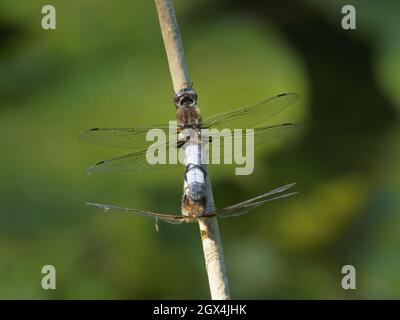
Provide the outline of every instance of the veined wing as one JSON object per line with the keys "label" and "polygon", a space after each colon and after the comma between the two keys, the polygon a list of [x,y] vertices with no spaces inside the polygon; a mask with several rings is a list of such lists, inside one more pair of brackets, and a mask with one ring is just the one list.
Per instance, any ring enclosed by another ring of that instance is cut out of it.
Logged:
{"label": "veined wing", "polygon": [[[291,196],[297,193],[297,192],[284,193],[283,192],[297,184],[295,183],[292,183],[279,187],[268,192],[251,199],[245,201],[228,207],[205,214],[204,217],[229,217],[242,215],[247,213],[251,210],[267,202]],[[269,197],[280,193],[284,194],[277,195],[273,197]]]}
{"label": "veined wing", "polygon": [[80,136],[80,138],[86,141],[96,144],[113,147],[126,149],[130,149],[133,151],[139,151],[147,148],[153,141],[146,141],[146,135],[149,130],[154,129],[159,129],[163,130],[166,135],[166,138],[168,142],[169,128],[168,124],[162,124],[164,125],[135,128],[124,128],[104,127],[94,128],[84,131]]}
{"label": "veined wing", "polygon": [[272,195],[284,192],[296,184],[297,183],[290,183],[256,197],[234,205],[205,214],[200,217],[189,217],[181,215],[156,213],[145,210],[121,207],[113,205],[94,203],[86,203],[89,205],[104,209],[105,211],[112,210],[131,212],[137,215],[162,221],[172,224],[180,224],[183,222],[194,222],[199,218],[222,217],[228,217],[242,215],[259,206],[267,202],[291,196],[298,192],[287,193],[269,198]]}
{"label": "veined wing", "polygon": [[[176,142],[172,146],[168,143],[161,146],[155,147],[151,147],[147,149],[116,157],[101,161],[94,165],[86,169],[89,174],[93,173],[106,172],[129,171],[137,171],[135,172],[143,171],[156,170],[168,168],[175,168],[180,166],[180,163],[172,164],[168,164],[168,158],[169,148],[175,148],[174,152],[179,152],[176,148]],[[166,157],[166,164],[152,164],[148,162],[147,156],[147,152],[155,152],[156,148],[158,153],[164,153]]]}
{"label": "veined wing", "polygon": [[[297,132],[301,129],[301,125],[294,123],[286,123],[284,124],[275,125],[271,126],[254,128],[254,146],[257,146],[268,141],[278,138],[288,136]],[[244,131],[243,135],[245,136],[246,132]]]}
{"label": "veined wing", "polygon": [[[212,139],[202,138],[206,141],[210,141],[209,148],[210,155],[209,157],[211,165],[218,158],[220,163],[225,163],[220,161],[233,157],[237,153],[242,154],[246,147],[249,142],[247,135],[246,130],[241,130],[242,142],[242,147],[237,150],[233,148],[232,152],[228,154],[225,154],[225,143],[228,146],[233,146],[234,136],[234,131],[228,130],[215,132],[217,133],[211,132],[208,136]],[[274,139],[290,135],[298,131],[302,126],[298,124],[289,123],[285,124],[254,128],[254,147]],[[219,139],[219,149],[217,143],[215,146],[219,151],[219,153],[214,153],[214,147],[213,143],[216,143],[216,139]]]}
{"label": "veined wing", "polygon": [[86,203],[89,205],[97,207],[105,210],[105,211],[113,209],[114,210],[132,212],[137,215],[158,220],[166,222],[173,224],[179,224],[191,218],[180,215],[166,214],[156,213],[144,210],[128,208],[111,205],[94,203]]}
{"label": "veined wing", "polygon": [[[157,170],[167,168],[175,168],[180,166],[180,163],[174,164],[150,164],[146,156],[146,152],[152,152],[157,149],[158,154],[164,153],[167,161],[169,158],[169,151],[180,152],[181,150],[177,148],[176,143],[172,144],[167,143],[161,146],[149,147],[151,148],[101,161],[87,169],[88,174],[89,173],[128,171],[134,171],[138,172],[142,171]],[[279,125],[256,128],[254,130],[254,146],[255,146],[276,138],[287,135],[298,130],[300,126],[296,124],[283,124]],[[219,159],[226,159],[232,155],[229,154],[225,154],[225,139],[228,135],[232,135],[234,131],[223,132],[209,136],[213,139],[220,138]],[[210,161],[212,165],[215,156],[213,152],[210,156]],[[240,150],[233,150],[232,156],[238,152],[242,152],[241,148]],[[242,136],[246,135],[246,131],[242,131]],[[211,151],[214,151],[210,145]],[[172,148],[175,150],[168,150]]]}
{"label": "veined wing", "polygon": [[[294,123],[286,123],[284,124],[253,128],[249,128],[254,130],[254,144],[257,145],[269,141],[273,139],[292,134],[298,131],[301,127],[301,125]],[[216,132],[211,131],[202,139],[211,143],[216,139],[220,138],[220,141],[225,142],[227,137],[231,137],[234,138],[235,132],[232,130],[224,130]],[[244,128],[241,132],[240,136],[245,137],[247,134]]]}
{"label": "veined wing", "polygon": [[274,115],[282,111],[291,105],[298,99],[298,95],[294,93],[283,93],[262,101],[251,106],[241,108],[231,111],[218,114],[210,117],[203,121],[203,127],[208,128],[216,128],[220,130],[224,128],[239,128],[243,129],[248,128],[253,128],[260,124],[261,124]]}

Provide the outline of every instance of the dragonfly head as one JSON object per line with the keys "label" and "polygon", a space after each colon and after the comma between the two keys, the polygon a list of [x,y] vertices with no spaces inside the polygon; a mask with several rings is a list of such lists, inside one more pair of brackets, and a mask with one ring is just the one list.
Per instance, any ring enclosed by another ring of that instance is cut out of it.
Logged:
{"label": "dragonfly head", "polygon": [[174,101],[176,108],[185,107],[195,107],[197,103],[197,93],[191,88],[184,88],[174,95]]}

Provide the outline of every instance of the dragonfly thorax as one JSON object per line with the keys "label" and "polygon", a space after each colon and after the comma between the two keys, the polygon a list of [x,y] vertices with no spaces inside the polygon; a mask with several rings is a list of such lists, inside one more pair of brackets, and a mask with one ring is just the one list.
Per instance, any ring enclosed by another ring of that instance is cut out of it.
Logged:
{"label": "dragonfly thorax", "polygon": [[195,129],[201,126],[201,119],[200,112],[199,108],[196,106],[186,107],[188,106],[182,106],[177,109],[176,115],[177,123],[177,124],[179,128],[191,128]]}

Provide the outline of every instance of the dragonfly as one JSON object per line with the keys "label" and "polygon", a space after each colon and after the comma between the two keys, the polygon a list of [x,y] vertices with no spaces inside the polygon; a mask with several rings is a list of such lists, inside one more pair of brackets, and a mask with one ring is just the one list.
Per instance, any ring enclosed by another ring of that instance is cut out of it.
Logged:
{"label": "dragonfly", "polygon": [[[205,149],[203,145],[218,137],[211,135],[207,136],[205,141],[201,133],[203,129],[216,130],[217,134],[224,137],[231,136],[237,128],[254,130],[254,146],[298,130],[299,125],[294,123],[285,123],[276,125],[264,126],[259,126],[277,113],[281,112],[291,105],[298,99],[298,95],[294,93],[282,93],[252,105],[208,117],[203,122],[197,102],[197,93],[191,88],[185,88],[173,96],[176,109],[176,126],[177,141],[173,143],[167,142],[158,149],[166,151],[170,148],[183,149],[185,161],[184,187],[182,202],[182,217],[171,216],[167,217],[162,214],[147,211],[93,203],[89,204],[106,209],[117,209],[132,212],[159,220],[173,223],[193,220],[204,217],[237,215],[238,212],[246,212],[266,202],[288,196],[295,193],[288,193],[270,198],[270,196],[287,190],[292,184],[286,185],[244,202],[213,212],[206,212],[207,202],[206,196],[207,190],[207,169],[204,160]],[[89,129],[81,134],[80,138],[89,142],[102,145],[120,148],[130,149],[132,152],[128,154],[101,161],[87,169],[88,173],[123,171],[140,171],[160,169],[160,166],[149,164],[146,156],[151,142],[145,138],[150,129],[159,129],[164,130],[166,134],[170,134],[168,125],[163,124],[136,128],[125,128],[105,127]],[[171,167],[174,165],[167,165],[161,167]],[[246,132],[242,131],[244,137]]]}

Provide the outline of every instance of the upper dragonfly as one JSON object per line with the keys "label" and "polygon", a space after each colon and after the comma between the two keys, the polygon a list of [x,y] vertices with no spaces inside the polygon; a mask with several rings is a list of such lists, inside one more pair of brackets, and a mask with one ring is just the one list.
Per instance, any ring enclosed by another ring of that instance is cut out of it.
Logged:
{"label": "upper dragonfly", "polygon": [[[185,135],[185,129],[199,130],[204,128],[221,130],[230,128],[230,133],[223,132],[224,137],[233,134],[233,129],[254,129],[254,146],[292,132],[298,128],[298,124],[287,123],[269,126],[259,126],[274,115],[286,109],[298,99],[298,95],[294,93],[282,93],[249,106],[218,114],[207,118],[203,122],[197,104],[197,94],[191,89],[183,89],[174,99],[177,110],[176,114],[178,139],[177,144],[172,145],[168,142],[159,149],[182,148],[183,142],[187,142]],[[162,124],[149,126],[132,128],[104,127],[94,128],[84,131],[79,137],[84,140],[96,144],[131,150],[131,153],[101,161],[87,169],[88,173],[123,171],[140,171],[164,168],[169,166],[151,165],[146,159],[146,152],[153,141],[146,141],[146,135],[150,129],[159,129],[164,130],[165,134],[169,136],[169,124]],[[243,130],[243,135],[247,134]]]}

